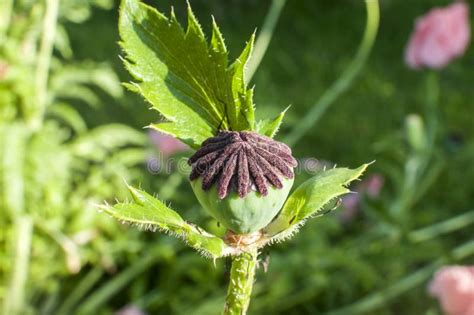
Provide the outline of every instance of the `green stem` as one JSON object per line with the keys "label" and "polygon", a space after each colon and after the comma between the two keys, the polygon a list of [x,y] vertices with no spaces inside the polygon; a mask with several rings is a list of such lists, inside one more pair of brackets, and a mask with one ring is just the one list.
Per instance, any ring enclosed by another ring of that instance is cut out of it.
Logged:
{"label": "green stem", "polygon": [[305,114],[299,122],[284,139],[284,142],[291,146],[303,137],[305,133],[309,131],[318,121],[326,111],[342,93],[344,93],[351,85],[356,76],[364,66],[371,52],[377,34],[379,23],[379,5],[378,0],[365,0],[367,15],[367,20],[365,30],[362,41],[352,62],[345,70],[338,79],[311,108],[309,112]]}
{"label": "green stem", "polygon": [[5,301],[5,305],[4,314],[23,314],[24,310],[25,290],[28,277],[32,235],[33,231],[33,219],[29,216],[25,215],[18,218],[15,223],[16,228],[15,239],[16,242],[15,247],[15,254],[12,275],[7,299]]}
{"label": "green stem", "polygon": [[438,120],[439,122],[438,113],[438,107],[440,95],[440,89],[439,85],[438,72],[432,71],[428,73],[426,80],[426,115],[428,134],[428,138],[429,144],[431,148],[434,146],[438,129]]}
{"label": "green stem", "polygon": [[438,236],[449,233],[454,231],[459,230],[474,223],[474,211],[470,211],[465,213],[447,220],[412,232],[408,234],[408,238],[413,242],[421,242],[435,238]]}
{"label": "green stem", "polygon": [[223,314],[226,315],[245,315],[250,302],[251,294],[254,280],[257,261],[257,251],[242,253],[241,255],[232,257],[232,263],[229,287],[228,289],[225,307]]}
{"label": "green stem", "polygon": [[281,12],[287,0],[273,0],[264,21],[261,32],[258,36],[253,53],[247,68],[246,73],[245,79],[246,83],[250,82],[253,76],[261,62],[265,54],[274,33],[275,28],[281,14]]}
{"label": "green stem", "polygon": [[53,52],[54,42],[59,6],[59,0],[46,0],[46,9],[43,21],[42,34],[39,53],[37,63],[35,78],[37,112],[32,125],[33,129],[37,129],[41,127],[47,103],[47,95],[48,79],[51,60]]}
{"label": "green stem", "polygon": [[[412,148],[411,156],[407,161],[405,165],[405,173],[404,180],[398,200],[391,207],[390,212],[393,217],[398,219],[400,223],[405,225],[410,221],[409,210],[414,204],[434,181],[437,177],[439,171],[435,168],[429,169],[428,167],[433,160],[435,153],[435,147],[439,121],[438,112],[438,107],[440,92],[438,77],[436,72],[429,72],[426,78],[425,87],[426,102],[425,105],[425,119],[427,126],[421,130],[424,141],[421,148]],[[441,168],[441,165],[436,166]]]}

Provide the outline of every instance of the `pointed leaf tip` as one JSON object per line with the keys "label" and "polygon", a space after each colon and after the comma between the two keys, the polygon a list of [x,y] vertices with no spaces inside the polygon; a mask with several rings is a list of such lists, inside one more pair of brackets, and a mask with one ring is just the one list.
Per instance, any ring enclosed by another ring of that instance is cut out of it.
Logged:
{"label": "pointed leaf tip", "polygon": [[188,21],[187,34],[191,32],[194,32],[201,39],[205,41],[205,36],[201,26],[194,13],[192,10],[190,3],[188,1],[187,11],[188,17]]}
{"label": "pointed leaf tip", "polygon": [[269,119],[259,121],[258,124],[257,130],[259,133],[269,137],[273,138],[279,130],[280,127],[287,110],[291,107],[291,105],[287,107],[280,114],[273,119],[271,120],[267,120]]}
{"label": "pointed leaf tip", "polygon": [[227,67],[227,48],[225,44],[224,39],[216,22],[214,18],[214,16],[212,16],[212,31],[211,46],[215,51],[226,55],[225,58],[225,67]]}
{"label": "pointed leaf tip", "polygon": [[365,164],[355,169],[341,168],[335,168],[320,172],[302,184],[290,195],[277,218],[265,228],[265,233],[275,240],[283,239],[289,236],[310,217],[318,216],[326,214],[319,211],[332,200],[340,196],[349,192],[347,185],[361,176],[367,168],[369,164]]}
{"label": "pointed leaf tip", "polygon": [[186,244],[208,257],[215,259],[232,254],[236,251],[226,244],[222,239],[207,232],[203,229],[195,225],[186,222],[180,215],[146,192],[128,185],[133,200],[129,202],[118,203],[112,206],[106,204],[99,206],[99,210],[103,211],[122,222],[126,222],[140,226],[159,230],[173,235],[184,240]]}

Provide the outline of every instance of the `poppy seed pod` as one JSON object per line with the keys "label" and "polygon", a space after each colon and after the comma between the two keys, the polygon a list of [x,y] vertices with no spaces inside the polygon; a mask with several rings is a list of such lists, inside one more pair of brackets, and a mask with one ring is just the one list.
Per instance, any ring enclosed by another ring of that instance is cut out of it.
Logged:
{"label": "poppy seed pod", "polygon": [[228,131],[221,131],[218,135],[205,140],[201,147],[189,160],[192,170],[190,177],[192,187],[201,205],[216,219],[228,229],[239,234],[245,234],[257,231],[269,224],[281,208],[292,186],[294,175],[293,168],[298,165],[291,153],[291,149],[284,144],[262,135],[247,131],[238,132]]}

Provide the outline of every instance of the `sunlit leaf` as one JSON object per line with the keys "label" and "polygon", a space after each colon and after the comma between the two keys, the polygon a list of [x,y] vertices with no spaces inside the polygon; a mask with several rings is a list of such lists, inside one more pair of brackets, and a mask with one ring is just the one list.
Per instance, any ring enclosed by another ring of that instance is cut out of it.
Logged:
{"label": "sunlit leaf", "polygon": [[234,249],[226,245],[222,239],[207,232],[195,225],[189,223],[182,219],[182,217],[159,200],[141,190],[128,186],[130,192],[132,196],[132,201],[128,202],[119,203],[113,206],[106,205],[99,207],[115,218],[121,221],[131,223],[147,229],[157,229],[174,235],[182,239],[190,246],[206,256],[213,258],[217,258],[231,254]]}
{"label": "sunlit leaf", "polygon": [[265,232],[269,237],[273,237],[274,240],[283,239],[289,236],[310,217],[316,217],[324,214],[328,211],[321,211],[330,201],[350,191],[347,186],[350,182],[360,177],[369,164],[365,164],[356,169],[340,168],[336,168],[325,171],[322,171],[299,186],[290,196],[287,200],[281,212],[271,224],[265,228]]}
{"label": "sunlit leaf", "polygon": [[219,130],[254,130],[254,110],[252,98],[252,90],[245,87],[244,70],[252,51],[254,35],[250,40],[239,57],[232,65],[228,67],[228,53],[221,34],[215,22],[212,27],[212,38],[208,44],[200,26],[190,7],[188,7],[188,23],[186,31],[181,27],[173,12],[167,17],[153,8],[135,0],[123,0],[121,7],[119,28],[122,41],[121,45],[126,54],[125,65],[137,82],[126,85],[132,90],[140,94],[167,119],[167,123],[151,125],[156,129],[174,136],[196,148],[207,138],[213,136]]}

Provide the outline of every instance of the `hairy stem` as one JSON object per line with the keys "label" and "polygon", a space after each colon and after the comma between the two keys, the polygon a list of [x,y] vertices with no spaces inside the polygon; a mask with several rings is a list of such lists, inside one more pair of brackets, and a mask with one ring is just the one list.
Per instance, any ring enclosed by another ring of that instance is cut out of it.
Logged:
{"label": "hairy stem", "polygon": [[59,6],[59,0],[46,0],[46,9],[43,21],[43,25],[42,34],[39,53],[37,61],[35,80],[36,99],[37,107],[37,113],[34,118],[33,127],[35,129],[39,128],[42,124],[43,118],[47,103],[47,92],[49,71],[53,50],[56,28]]}
{"label": "hairy stem", "polygon": [[232,257],[232,263],[230,281],[223,315],[245,315],[250,302],[251,294],[254,280],[257,261],[257,251],[255,251],[244,253],[238,256]]}
{"label": "hairy stem", "polygon": [[338,79],[311,108],[309,111],[283,141],[290,146],[294,144],[310,130],[318,121],[334,101],[351,86],[354,79],[366,63],[373,46],[377,34],[379,22],[379,5],[378,0],[365,0],[367,15],[367,21],[363,38],[356,54],[351,64],[345,70]]}

